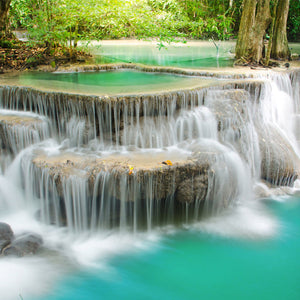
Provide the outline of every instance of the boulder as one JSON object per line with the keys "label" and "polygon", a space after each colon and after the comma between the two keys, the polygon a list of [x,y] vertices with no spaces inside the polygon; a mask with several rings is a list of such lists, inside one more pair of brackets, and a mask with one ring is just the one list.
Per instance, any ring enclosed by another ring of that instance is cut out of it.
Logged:
{"label": "boulder", "polygon": [[15,238],[9,245],[4,248],[2,252],[4,256],[15,256],[22,257],[22,256],[34,254],[39,250],[43,243],[43,240],[41,236],[33,233],[25,233]]}
{"label": "boulder", "polygon": [[265,127],[259,131],[259,144],[261,156],[261,178],[265,180],[273,185],[284,186],[284,185],[291,186],[298,177],[300,168],[300,160],[288,138],[281,133],[276,127],[270,126],[265,125]]}
{"label": "boulder", "polygon": [[6,246],[10,244],[14,236],[14,234],[10,226],[6,223],[0,222],[0,253],[2,253],[2,251]]}

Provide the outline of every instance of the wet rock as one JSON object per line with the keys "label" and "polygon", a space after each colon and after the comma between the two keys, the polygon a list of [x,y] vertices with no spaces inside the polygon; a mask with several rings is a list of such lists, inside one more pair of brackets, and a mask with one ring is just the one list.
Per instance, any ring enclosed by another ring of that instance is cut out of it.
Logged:
{"label": "wet rock", "polygon": [[229,90],[209,92],[210,94],[206,104],[213,112],[217,122],[218,134],[219,140],[226,145],[230,144],[249,165],[253,165],[253,159],[251,155],[249,155],[250,151],[258,142],[254,140],[253,127],[250,123],[251,117],[250,101],[251,97],[248,91],[241,89],[234,90]]}
{"label": "wet rock", "polygon": [[64,203],[62,199],[60,199],[58,205],[58,207],[51,203],[49,203],[46,208],[44,203],[43,205],[46,212],[44,210],[40,209],[35,213],[35,218],[39,221],[44,222],[48,224],[66,226],[67,222],[66,214],[65,209]]}
{"label": "wet rock", "polygon": [[[40,153],[33,160],[32,169],[30,173],[34,178],[29,179],[28,183],[35,182],[36,178],[47,180],[40,185],[39,195],[44,195],[53,202],[52,204],[45,199],[41,199],[43,221],[60,225],[74,226],[79,229],[100,225],[108,228],[120,226],[126,215],[126,223],[132,225],[138,222],[139,226],[144,226],[147,220],[146,215],[153,211],[153,222],[158,223],[168,221],[163,217],[172,210],[172,215],[182,215],[182,203],[188,203],[192,206],[205,198],[208,185],[204,182],[208,180],[209,158],[212,154],[200,155],[196,158],[187,156],[187,152],[179,152],[178,150],[173,153],[169,151],[154,153],[145,151],[122,154],[110,154],[101,158],[88,155],[83,156],[69,153],[49,157]],[[67,219],[64,223],[57,218],[53,219],[53,211]],[[182,197],[185,189],[193,191],[186,198]],[[198,205],[195,210],[202,209]],[[167,160],[170,164],[164,164]],[[53,204],[57,204],[54,210]]]}
{"label": "wet rock", "polygon": [[6,223],[0,222],[0,253],[2,252],[3,248],[10,244],[13,238],[14,234],[10,226]]}
{"label": "wet rock", "polygon": [[3,125],[0,121],[0,151],[4,150],[6,147],[6,142],[5,144],[6,139],[6,135],[5,131],[3,127]]}
{"label": "wet rock", "polygon": [[50,125],[44,119],[28,114],[15,112],[11,111],[13,112],[0,113],[0,148],[6,151],[4,152],[17,154],[21,150],[28,146],[38,142],[50,136]]}
{"label": "wet rock", "polygon": [[284,136],[274,127],[268,126],[263,129],[261,129],[260,134],[259,143],[261,155],[261,178],[274,185],[283,185],[291,186],[298,177],[300,168],[300,161],[298,156],[290,143],[285,136]]}
{"label": "wet rock", "polygon": [[43,240],[41,236],[33,233],[25,233],[15,238],[8,246],[3,249],[3,255],[6,256],[16,256],[21,257],[27,255],[36,254],[38,250],[39,250],[43,243]]}
{"label": "wet rock", "polygon": [[185,203],[192,203],[196,201],[198,202],[202,202],[204,201],[207,194],[208,180],[208,178],[206,174],[202,174],[193,178],[187,179],[183,181],[178,185],[176,193],[176,199],[178,202]]}
{"label": "wet rock", "polygon": [[[135,201],[135,188],[139,190],[138,196],[143,200],[151,195],[152,198],[157,200],[166,198],[174,195],[178,185],[183,181],[206,173],[209,166],[208,159],[196,160],[191,160],[186,154],[165,152],[165,153],[152,154],[146,153],[120,154],[111,155],[101,158],[95,158],[88,156],[73,155],[69,154],[53,157],[38,156],[33,160],[35,173],[38,177],[41,172],[47,172],[53,184],[49,189],[64,199],[69,188],[75,183],[73,188],[86,186],[85,190],[88,197],[93,197],[88,193],[101,194],[103,187],[103,183],[107,185],[109,195],[117,199],[123,199],[126,201]],[[162,163],[169,159],[172,165],[166,165]]]}
{"label": "wet rock", "polygon": [[[241,137],[241,130],[249,120],[249,116],[247,110],[246,102],[250,97],[249,92],[243,90],[237,89],[235,90],[213,91],[208,92],[208,96],[206,101],[206,105],[213,111],[216,118],[218,122],[218,130],[220,133],[220,139],[224,141],[229,135],[233,135],[235,138],[230,142],[233,142]],[[233,132],[230,134],[227,132]]]}

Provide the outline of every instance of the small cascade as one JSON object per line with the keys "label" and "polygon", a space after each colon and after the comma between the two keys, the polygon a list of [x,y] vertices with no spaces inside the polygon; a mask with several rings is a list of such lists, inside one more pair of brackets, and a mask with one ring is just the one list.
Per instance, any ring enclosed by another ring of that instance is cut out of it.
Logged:
{"label": "small cascade", "polygon": [[146,116],[138,118],[132,125],[124,127],[121,133],[121,137],[122,145],[128,146],[132,145],[136,148],[161,148],[176,145],[189,139],[206,138],[211,138],[215,139],[217,136],[217,129],[215,117],[207,107],[201,106],[196,106],[192,109],[181,109],[179,113],[168,113],[167,116],[159,114],[157,117],[148,117]]}
{"label": "small cascade", "polygon": [[67,227],[70,231],[75,233],[116,228],[126,231],[151,230],[157,226],[193,222],[205,217],[217,214],[244,201],[251,201],[253,183],[262,179],[273,185],[292,185],[297,178],[300,165],[295,124],[299,99],[295,90],[299,88],[296,72],[291,75],[268,74],[257,79],[220,80],[211,86],[175,91],[140,95],[86,96],[54,92],[42,92],[32,88],[0,86],[0,116],[20,118],[22,126],[14,119],[14,125],[0,120],[0,134],[3,138],[0,155],[3,166],[4,150],[8,149],[14,162],[2,168],[0,179],[0,205],[10,210],[5,181],[13,181],[17,191],[23,191],[22,201],[35,210],[35,216],[44,223]]}
{"label": "small cascade", "polygon": [[50,138],[52,134],[52,128],[50,122],[45,117],[32,113],[27,112],[23,112],[0,109],[0,135],[1,139],[0,144],[0,153],[6,157],[6,159],[2,161],[2,169],[6,169],[10,162],[12,157],[16,155],[22,150],[34,144],[36,144],[42,141]]}
{"label": "small cascade", "polygon": [[295,113],[294,122],[294,130],[293,130],[295,133],[298,146],[299,148],[300,144],[300,135],[299,130],[297,130],[300,126],[300,72],[295,71],[290,74],[290,78],[292,87],[292,97],[294,101],[294,109]]}

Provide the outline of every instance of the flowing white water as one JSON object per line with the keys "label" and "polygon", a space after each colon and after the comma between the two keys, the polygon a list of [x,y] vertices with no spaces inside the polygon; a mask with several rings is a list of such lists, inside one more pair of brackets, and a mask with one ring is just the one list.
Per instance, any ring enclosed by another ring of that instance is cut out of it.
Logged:
{"label": "flowing white water", "polygon": [[[191,224],[201,230],[217,233],[225,236],[259,238],[274,235],[279,225],[255,200],[253,186],[263,175],[267,180],[271,175],[275,184],[288,183],[290,179],[283,178],[279,169],[285,167],[274,165],[273,152],[279,150],[269,142],[275,137],[284,149],[288,149],[287,154],[299,158],[296,139],[297,129],[294,122],[299,106],[294,91],[298,84],[286,76],[273,76],[260,83],[238,84],[237,89],[223,87],[159,96],[150,96],[142,102],[135,100],[103,103],[90,101],[84,106],[73,101],[64,103],[65,95],[36,95],[32,92],[6,88],[0,99],[2,107],[11,111],[1,110],[1,115],[10,115],[37,120],[41,127],[34,127],[36,135],[32,134],[30,139],[26,130],[16,130],[17,125],[12,127],[13,135],[5,136],[4,143],[21,146],[12,147],[10,155],[15,160],[2,168],[0,178],[0,211],[1,221],[9,223],[17,234],[26,231],[35,232],[43,236],[46,250],[36,257],[17,259],[0,259],[0,267],[5,277],[0,279],[7,284],[0,287],[0,296],[4,299],[15,299],[20,296],[44,293],[56,278],[78,265],[101,267],[109,271],[103,262],[110,256],[140,248],[153,246],[151,240],[159,239],[161,226],[166,227],[175,223]],[[207,162],[207,189],[197,189],[204,181],[199,170],[181,183],[182,193],[176,185],[179,177],[174,173],[168,178],[168,193],[163,191],[158,175],[129,176],[128,171],[120,177],[117,168],[110,170],[102,170],[95,174],[92,184],[87,175],[89,170],[84,168],[75,174],[54,176],[50,164],[40,169],[31,161],[41,153],[50,160],[63,154],[71,157],[77,152],[84,158],[93,155],[107,159],[112,155],[143,157],[146,162],[153,155],[162,155],[171,161],[179,156],[190,161]],[[184,194],[185,184],[190,184],[194,193],[192,202],[181,203],[180,199]],[[208,215],[215,215],[202,221],[201,217]],[[18,109],[28,111],[19,114]]]}

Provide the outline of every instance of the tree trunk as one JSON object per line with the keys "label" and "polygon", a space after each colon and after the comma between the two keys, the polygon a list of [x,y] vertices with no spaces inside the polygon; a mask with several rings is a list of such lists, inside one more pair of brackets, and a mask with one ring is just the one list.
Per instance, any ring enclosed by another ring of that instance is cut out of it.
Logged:
{"label": "tree trunk", "polygon": [[276,15],[278,0],[274,0],[273,6],[272,23],[271,21],[270,32],[270,36],[267,51],[266,58],[265,62],[268,67],[270,59],[272,44],[273,46],[273,40],[274,30]]}
{"label": "tree trunk", "polygon": [[264,36],[267,29],[271,21],[270,8],[270,0],[244,0],[243,5],[243,11],[241,19],[236,47],[236,59],[243,59],[249,62],[260,63],[263,57],[264,41]]}
{"label": "tree trunk", "polygon": [[0,0],[0,39],[4,37],[8,31],[7,26],[8,13],[10,5],[11,0]]}
{"label": "tree trunk", "polygon": [[274,33],[271,54],[271,58],[278,59],[288,59],[290,56],[290,52],[288,47],[287,34],[287,21],[289,9],[289,0],[279,0],[278,3],[276,14]]}

